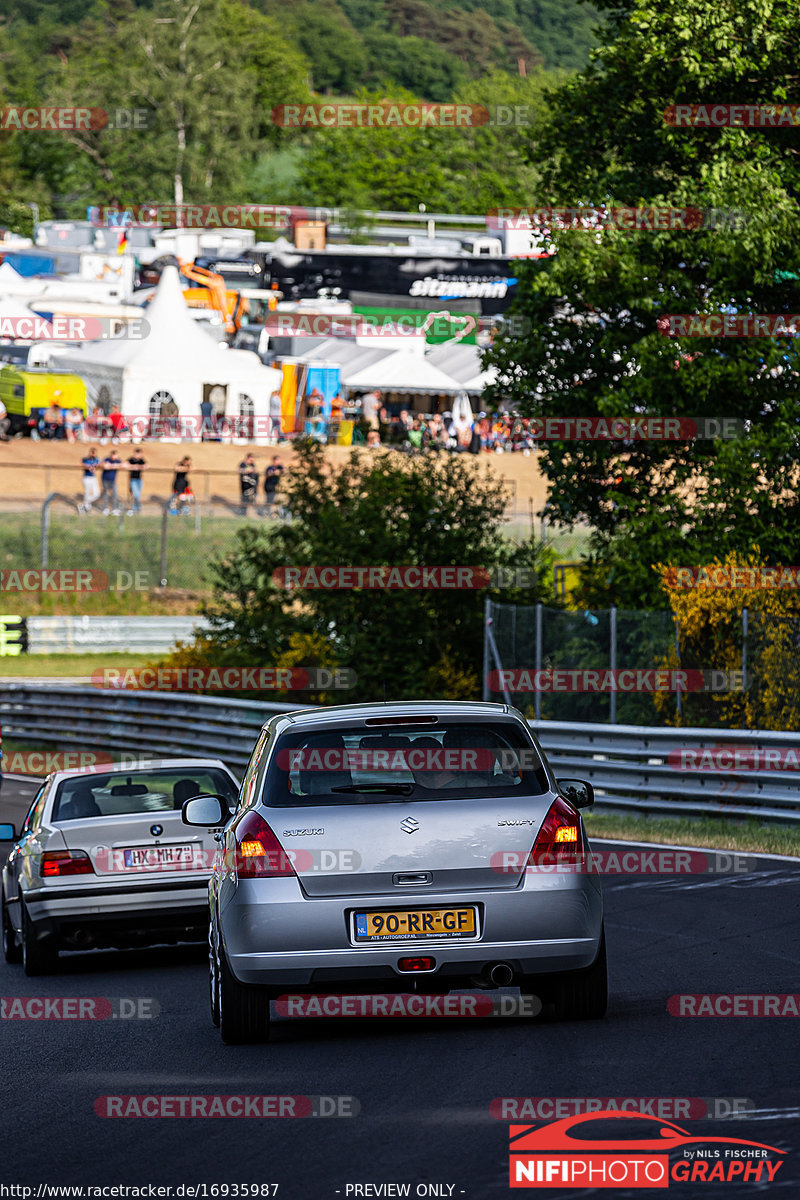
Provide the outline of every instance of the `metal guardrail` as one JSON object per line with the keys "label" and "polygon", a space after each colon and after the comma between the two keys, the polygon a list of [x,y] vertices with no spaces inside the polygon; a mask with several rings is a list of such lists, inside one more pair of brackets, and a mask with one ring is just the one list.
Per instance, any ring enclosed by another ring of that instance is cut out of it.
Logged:
{"label": "metal guardrail", "polygon": [[297,711],[301,706],[255,701],[242,701],[175,693],[95,691],[91,688],[49,688],[45,686],[10,685],[0,689],[0,727],[7,738],[64,748],[101,749],[123,753],[139,753],[155,758],[192,755],[221,757],[232,770],[243,772],[262,724],[277,712]]}
{"label": "metal guardrail", "polygon": [[531,720],[530,724],[540,740],[556,775],[588,779],[598,791],[598,807],[638,813],[675,816],[757,817],[772,822],[800,822],[800,769],[733,769],[724,764],[698,767],[701,751],[713,751],[712,758],[719,758],[723,748],[764,752],[795,752],[800,768],[800,737],[797,733],[706,728],[680,728],[576,723]]}
{"label": "metal guardrail", "polygon": [[[649,727],[563,722],[531,721],[557,776],[587,778],[596,788],[598,809],[673,816],[757,817],[772,822],[800,822],[800,770],[762,769],[733,770],[720,767],[698,770],[681,768],[681,752],[738,747],[761,751],[796,752],[800,763],[800,734],[781,732]],[[6,737],[67,748],[100,749],[141,753],[155,757],[214,754],[240,774],[246,766],[260,726],[275,713],[301,710],[302,706],[150,692],[102,692],[84,688],[21,684],[0,687],[0,724]]]}
{"label": "metal guardrail", "polygon": [[70,653],[103,650],[110,652],[140,652],[165,653],[173,650],[178,640],[191,640],[195,632],[207,628],[208,624],[203,618],[190,616],[68,616],[27,617],[28,654]]}

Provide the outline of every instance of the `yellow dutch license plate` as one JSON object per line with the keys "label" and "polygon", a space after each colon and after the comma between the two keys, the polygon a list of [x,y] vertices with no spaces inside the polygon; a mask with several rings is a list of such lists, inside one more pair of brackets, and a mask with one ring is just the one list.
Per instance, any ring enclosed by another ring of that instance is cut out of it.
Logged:
{"label": "yellow dutch license plate", "polygon": [[404,911],[391,910],[375,912],[357,912],[354,918],[355,940],[360,942],[411,941],[439,938],[456,939],[475,937],[477,932],[476,911],[474,907],[451,907],[447,908]]}

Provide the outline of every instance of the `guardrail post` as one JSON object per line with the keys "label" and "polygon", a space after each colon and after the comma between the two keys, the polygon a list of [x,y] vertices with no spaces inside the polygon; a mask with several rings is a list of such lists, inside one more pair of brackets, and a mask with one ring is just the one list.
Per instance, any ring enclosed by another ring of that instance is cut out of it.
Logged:
{"label": "guardrail post", "polygon": [[[675,646],[678,665],[680,665],[680,637],[679,624],[677,618],[675,618]],[[682,717],[682,695],[679,681],[676,691],[676,703],[678,720],[680,721]]]}
{"label": "guardrail post", "polygon": [[48,567],[49,551],[50,506],[54,500],[58,499],[63,501],[77,512],[79,507],[72,498],[57,492],[52,492],[46,498],[42,505],[41,520],[41,566],[43,570]]}
{"label": "guardrail post", "polygon": [[[617,662],[617,611],[616,606],[612,606],[610,610],[610,668],[612,672],[616,672]],[[609,719],[611,724],[615,724],[617,719],[617,694],[615,688],[612,687],[610,694],[610,708]],[[612,673],[612,681],[616,677]]]}
{"label": "guardrail post", "polygon": [[167,546],[168,528],[169,508],[172,500],[163,502],[160,555],[160,587],[167,587]]}
{"label": "guardrail post", "polygon": [[41,519],[41,569],[46,569],[48,565],[49,539],[50,515],[50,505],[53,497],[49,496],[44,502],[42,506]]}
{"label": "guardrail post", "polygon": [[[540,601],[536,606],[535,649],[535,666],[537,683],[542,665],[542,641],[543,607]],[[535,712],[535,718],[537,721],[541,719],[541,691],[538,687],[535,692],[534,706]]]}
{"label": "guardrail post", "polygon": [[482,700],[487,703],[490,699],[490,692],[488,684],[489,665],[490,661],[489,634],[489,626],[491,619],[491,613],[492,605],[488,594],[485,600],[484,615],[483,644],[483,659]]}
{"label": "guardrail post", "polygon": [[[742,686],[747,691],[747,681],[746,677],[747,663],[747,648],[749,628],[749,616],[748,607],[744,606],[742,612]],[[743,710],[742,723],[742,728],[746,728],[746,705]]]}
{"label": "guardrail post", "polygon": [[[492,630],[493,618],[489,616],[486,622],[486,632],[489,648],[498,673],[498,682],[501,683],[500,674],[502,670],[502,664],[497,647],[496,641]],[[501,690],[506,703],[510,706],[512,705],[511,697],[507,688],[503,686],[497,690]]]}

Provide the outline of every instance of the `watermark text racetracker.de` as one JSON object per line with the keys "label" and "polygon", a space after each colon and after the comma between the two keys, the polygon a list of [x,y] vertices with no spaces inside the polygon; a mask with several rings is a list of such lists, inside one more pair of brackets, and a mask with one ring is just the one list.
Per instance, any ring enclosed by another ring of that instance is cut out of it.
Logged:
{"label": "watermark text racetracker.de", "polygon": [[532,692],[565,694],[580,693],[636,693],[707,692],[711,693],[740,692],[747,690],[749,682],[746,672],[742,670],[714,670],[657,668],[582,669],[562,668],[504,668],[487,673],[486,682],[490,692],[508,692],[512,694]]}
{"label": "watermark text racetracker.de", "polygon": [[222,691],[228,692],[263,691],[348,690],[355,686],[357,679],[355,672],[347,668],[330,669],[315,667],[278,668],[274,667],[171,668],[167,667],[115,668],[98,668],[91,676],[93,687],[107,689],[125,689],[167,692]]}
{"label": "watermark text racetracker.de", "polygon": [[624,207],[579,205],[572,207],[557,207],[499,208],[487,212],[487,227],[491,229],[506,229],[552,233],[564,230],[574,230],[590,232],[611,229],[627,231],[701,231],[742,228],[752,218],[743,210],[733,209],[663,206]]}
{"label": "watermark text racetracker.de", "polygon": [[665,314],[657,319],[656,328],[661,335],[672,338],[687,337],[739,338],[764,337],[795,337],[800,331],[800,314],[764,314],[719,312],[715,313],[701,313]]}
{"label": "watermark text racetracker.de", "polygon": [[529,853],[510,850],[498,850],[490,856],[491,869],[498,874],[521,875],[596,873],[606,875],[742,875],[754,870],[753,861],[749,856],[732,852],[713,851],[709,852],[682,850],[669,848],[601,849],[582,850],[576,843],[571,846],[564,844],[554,852],[538,851]]}
{"label": "watermark text racetracker.de", "polygon": [[673,590],[709,589],[728,590],[734,589],[789,590],[797,591],[800,587],[800,567],[779,565],[773,566],[727,566],[719,564],[692,566],[671,566],[666,569],[663,578],[664,585]]}
{"label": "watermark text racetracker.de", "polygon": [[105,1095],[97,1098],[94,1104],[95,1115],[104,1118],[194,1119],[203,1118],[271,1118],[284,1119],[317,1117],[324,1118],[353,1118],[360,1112],[360,1102],[356,1097],[348,1095],[261,1095],[225,1094],[175,1095],[157,1094],[129,1095]]}
{"label": "watermark text racetracker.de", "polygon": [[752,1099],[737,1097],[623,1097],[611,1098],[589,1097],[520,1097],[496,1097],[489,1106],[491,1116],[498,1121],[529,1121],[558,1119],[612,1109],[617,1111],[639,1113],[663,1120],[732,1120],[741,1119],[754,1111],[756,1106]]}
{"label": "watermark text racetracker.de", "polygon": [[296,590],[477,590],[488,588],[534,587],[537,581],[537,572],[531,568],[503,567],[402,565],[340,566],[313,564],[275,568],[271,580],[276,587],[289,591]]}
{"label": "watermark text racetracker.de", "polygon": [[38,107],[14,105],[0,108],[0,132],[86,132],[107,129],[147,130],[150,126],[153,113],[149,108],[119,108],[108,110],[102,108],[69,106],[57,107],[50,106]]}
{"label": "watermark text racetracker.de", "polygon": [[357,102],[276,105],[271,114],[272,123],[281,128],[328,129],[384,128],[389,129],[422,129],[437,128],[462,130],[484,127],[528,127],[532,122],[534,110],[527,105],[392,102],[387,100],[377,103]]}
{"label": "watermark text racetracker.de", "polygon": [[149,590],[149,571],[117,571],[113,578],[105,571],[93,569],[48,569],[2,568],[0,572],[0,593],[75,593],[84,594],[110,591]]}
{"label": "watermark text racetracker.de", "polygon": [[308,994],[282,995],[274,1002],[277,1016],[288,1018],[459,1018],[515,1017],[528,1018],[537,1016],[542,1011],[542,1003],[538,996],[530,994],[492,996],[485,993],[470,993],[461,992],[450,994]]}
{"label": "watermark text racetracker.de", "polygon": [[2,996],[0,1000],[0,1020],[52,1020],[61,1021],[110,1020],[114,1019],[131,1020],[155,1020],[160,1013],[161,1005],[154,997],[115,997],[49,996],[45,997],[27,996]]}

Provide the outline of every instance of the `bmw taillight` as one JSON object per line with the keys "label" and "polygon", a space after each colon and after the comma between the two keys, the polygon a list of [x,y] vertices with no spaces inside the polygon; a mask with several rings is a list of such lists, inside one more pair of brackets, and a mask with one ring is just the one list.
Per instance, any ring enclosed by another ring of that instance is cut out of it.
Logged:
{"label": "bmw taillight", "polygon": [[42,852],[40,873],[42,877],[57,877],[94,874],[94,869],[88,855],[83,851],[56,850]]}
{"label": "bmw taillight", "polygon": [[290,858],[279,842],[275,834],[263,818],[257,812],[248,812],[236,825],[232,831],[235,849],[236,871],[239,878],[273,878],[291,876],[296,874]]}
{"label": "bmw taillight", "polygon": [[583,841],[580,815],[563,798],[557,797],[549,809],[529,856],[527,866],[534,869],[545,869],[567,865],[579,866],[583,860],[585,847]]}

